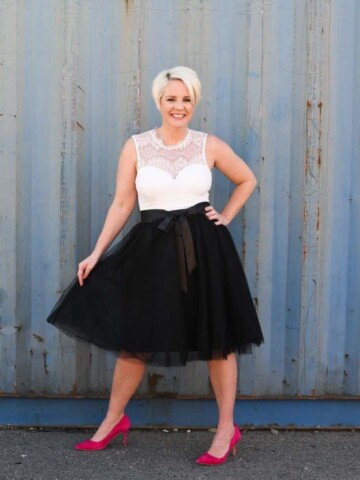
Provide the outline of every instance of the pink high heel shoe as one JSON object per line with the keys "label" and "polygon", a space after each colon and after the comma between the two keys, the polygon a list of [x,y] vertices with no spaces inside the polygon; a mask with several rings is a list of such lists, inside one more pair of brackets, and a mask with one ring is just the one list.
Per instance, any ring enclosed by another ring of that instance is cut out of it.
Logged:
{"label": "pink high heel shoe", "polygon": [[127,444],[128,431],[129,431],[131,424],[130,420],[126,414],[121,419],[113,428],[105,438],[99,441],[86,440],[75,445],[75,449],[80,450],[100,450],[104,449],[113,438],[119,434],[123,433],[124,439],[124,446],[128,445]]}
{"label": "pink high heel shoe", "polygon": [[212,455],[207,452],[203,455],[196,459],[196,463],[203,465],[209,465],[207,466],[216,465],[220,465],[226,461],[231,450],[233,451],[233,455],[236,455],[236,445],[241,439],[241,433],[238,426],[234,424],[235,430],[232,438],[230,441],[229,446],[227,451],[223,457],[216,457]]}

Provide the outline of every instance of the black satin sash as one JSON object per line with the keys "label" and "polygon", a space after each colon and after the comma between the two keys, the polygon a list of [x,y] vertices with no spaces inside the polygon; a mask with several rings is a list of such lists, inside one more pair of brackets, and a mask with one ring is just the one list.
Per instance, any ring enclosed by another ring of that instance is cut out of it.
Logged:
{"label": "black satin sash", "polygon": [[162,232],[167,233],[174,227],[176,236],[177,257],[178,261],[180,286],[183,291],[187,293],[187,276],[193,271],[196,266],[196,256],[191,232],[187,217],[191,215],[201,214],[205,213],[205,207],[210,205],[209,202],[201,202],[189,208],[185,209],[168,211],[159,209],[145,210],[141,211],[141,222],[149,222],[160,219],[164,220],[157,226]]}

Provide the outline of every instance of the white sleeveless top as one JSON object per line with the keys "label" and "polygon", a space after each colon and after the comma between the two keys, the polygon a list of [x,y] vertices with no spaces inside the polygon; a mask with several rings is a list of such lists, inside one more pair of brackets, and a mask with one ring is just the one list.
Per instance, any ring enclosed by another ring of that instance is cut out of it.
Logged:
{"label": "white sleeveless top", "polygon": [[212,181],[212,175],[205,158],[205,147],[207,134],[202,132],[189,129],[184,139],[177,144],[167,146],[156,136],[155,128],[140,134],[133,135],[137,153],[137,174],[135,182],[137,191],[140,210],[158,209],[169,210],[175,210],[188,208],[200,202],[209,201],[209,192]]}

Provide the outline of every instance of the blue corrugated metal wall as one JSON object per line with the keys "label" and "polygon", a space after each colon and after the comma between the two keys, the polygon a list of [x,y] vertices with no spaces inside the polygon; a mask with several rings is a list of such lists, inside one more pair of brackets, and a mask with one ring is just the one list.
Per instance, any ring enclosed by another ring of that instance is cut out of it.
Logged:
{"label": "blue corrugated metal wall", "polygon": [[[115,356],[75,342],[45,323],[46,316],[61,291],[75,274],[77,262],[89,253],[99,233],[114,192],[114,177],[120,149],[128,135],[159,125],[160,119],[150,95],[150,84],[157,71],[180,63],[197,69],[203,84],[203,98],[191,127],[214,133],[224,139],[245,159],[258,177],[258,187],[231,227],[243,260],[264,331],[266,343],[252,355],[240,358],[238,395],[257,397],[340,396],[359,396],[360,281],[359,229],[360,139],[359,89],[360,5],[357,0],[181,0],[86,0],[30,0],[26,2],[0,0],[0,256],[0,390],[2,394],[103,395],[109,391]],[[200,398],[211,394],[205,364],[197,363],[182,369],[150,369],[138,393],[173,393]],[[232,189],[227,179],[215,173],[212,200],[221,208]],[[136,213],[125,230],[134,224]]]}

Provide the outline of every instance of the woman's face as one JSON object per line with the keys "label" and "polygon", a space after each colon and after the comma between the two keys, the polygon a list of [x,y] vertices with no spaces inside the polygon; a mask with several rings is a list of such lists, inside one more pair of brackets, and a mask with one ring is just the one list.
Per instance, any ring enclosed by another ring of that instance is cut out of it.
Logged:
{"label": "woman's face", "polygon": [[191,101],[188,88],[186,86],[181,80],[170,80],[164,89],[163,94],[160,100],[160,110],[164,123],[174,127],[183,127],[188,125],[191,120],[195,108]]}

